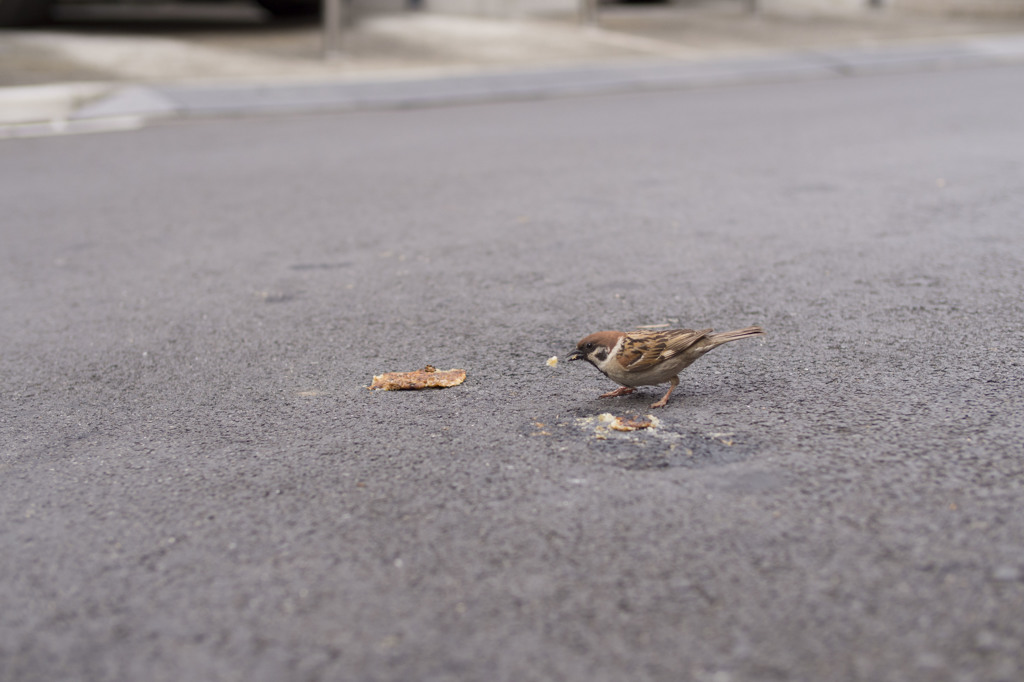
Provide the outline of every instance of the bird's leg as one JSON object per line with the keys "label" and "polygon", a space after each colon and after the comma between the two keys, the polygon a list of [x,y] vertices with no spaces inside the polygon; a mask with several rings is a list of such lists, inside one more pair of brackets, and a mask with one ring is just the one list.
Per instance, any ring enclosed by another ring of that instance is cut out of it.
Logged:
{"label": "bird's leg", "polygon": [[670,395],[679,382],[678,376],[675,376],[670,379],[670,387],[664,396],[659,400],[651,405],[652,408],[657,408],[664,407],[667,403]]}
{"label": "bird's leg", "polygon": [[599,396],[600,398],[615,397],[626,395],[633,393],[637,389],[633,388],[624,386],[613,391],[603,394]]}

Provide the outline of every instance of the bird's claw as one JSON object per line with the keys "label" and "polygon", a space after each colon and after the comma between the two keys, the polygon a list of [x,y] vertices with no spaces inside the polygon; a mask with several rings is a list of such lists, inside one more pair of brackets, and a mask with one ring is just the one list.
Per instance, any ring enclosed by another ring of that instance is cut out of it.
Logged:
{"label": "bird's claw", "polygon": [[636,388],[625,387],[621,387],[613,391],[603,394],[599,396],[600,398],[615,397],[626,395],[636,392]]}

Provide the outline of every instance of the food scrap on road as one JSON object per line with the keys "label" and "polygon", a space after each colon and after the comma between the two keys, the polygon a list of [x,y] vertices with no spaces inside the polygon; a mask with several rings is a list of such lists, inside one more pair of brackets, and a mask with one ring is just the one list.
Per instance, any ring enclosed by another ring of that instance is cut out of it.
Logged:
{"label": "food scrap on road", "polygon": [[453,369],[441,371],[430,365],[426,365],[423,369],[409,372],[392,372],[375,375],[369,389],[372,390],[377,389],[389,391],[398,390],[419,390],[427,388],[445,388],[459,385],[466,380],[466,371],[461,369]]}

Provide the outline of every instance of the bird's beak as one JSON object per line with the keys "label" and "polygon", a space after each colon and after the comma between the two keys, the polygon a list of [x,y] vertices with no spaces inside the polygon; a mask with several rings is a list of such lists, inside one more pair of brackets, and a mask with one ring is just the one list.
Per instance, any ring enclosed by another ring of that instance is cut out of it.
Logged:
{"label": "bird's beak", "polygon": [[585,359],[585,355],[580,349],[576,349],[567,357],[567,361],[573,361],[578,360]]}

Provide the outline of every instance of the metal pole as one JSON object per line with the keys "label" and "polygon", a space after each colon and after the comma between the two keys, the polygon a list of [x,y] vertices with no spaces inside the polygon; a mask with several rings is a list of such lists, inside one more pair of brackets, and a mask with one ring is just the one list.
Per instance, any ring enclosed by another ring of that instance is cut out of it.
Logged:
{"label": "metal pole", "polygon": [[321,9],[323,25],[323,59],[329,59],[341,55],[341,32],[343,16],[343,0],[321,0]]}
{"label": "metal pole", "polygon": [[598,13],[597,8],[598,0],[579,0],[579,22],[583,25],[593,26],[598,24]]}

